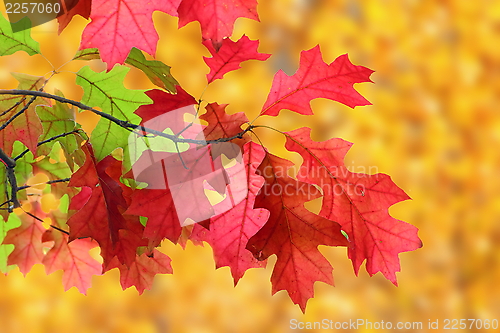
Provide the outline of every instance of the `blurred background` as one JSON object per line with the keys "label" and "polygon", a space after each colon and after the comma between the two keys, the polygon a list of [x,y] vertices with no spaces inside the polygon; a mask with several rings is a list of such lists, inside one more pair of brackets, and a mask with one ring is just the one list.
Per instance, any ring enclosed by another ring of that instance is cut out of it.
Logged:
{"label": "blurred background", "polygon": [[[272,256],[266,269],[251,269],[235,288],[228,268],[215,270],[210,246],[196,247],[189,242],[186,249],[166,243],[161,249],[172,258],[173,275],[157,276],[152,290],[139,296],[134,287],[122,292],[117,269],[94,279],[86,297],[74,288],[64,293],[60,271],[48,276],[38,264],[24,279],[17,269],[0,278],[0,332],[291,332],[290,321],[344,321],[362,319],[374,322],[422,322],[425,331],[429,321],[440,320],[440,330],[445,319],[500,319],[500,176],[500,117],[498,109],[500,92],[500,1],[420,1],[260,0],[258,7],[260,22],[240,18],[236,22],[233,41],[245,34],[260,41],[259,51],[273,54],[267,62],[251,61],[211,85],[202,96],[208,102],[229,103],[228,113],[245,111],[251,120],[258,114],[271,87],[273,76],[279,68],[291,76],[298,67],[300,51],[320,45],[325,62],[330,63],[339,55],[348,53],[352,62],[375,70],[371,83],[358,84],[354,87],[374,105],[353,109],[332,101],[317,99],[312,102],[314,116],[303,116],[283,110],[278,117],[263,117],[257,121],[286,131],[305,126],[312,127],[313,140],[339,137],[354,143],[344,162],[352,171],[375,170],[387,174],[414,199],[390,207],[391,216],[417,226],[424,248],[400,255],[402,271],[397,274],[399,287],[395,287],[380,274],[369,277],[363,265],[357,278],[344,249],[319,247],[334,267],[335,287],[316,282],[315,297],[308,302],[305,316],[283,290],[271,297],[270,277],[275,260]],[[199,23],[191,23],[178,31],[176,18],[157,12],[153,16],[160,37],[156,58],[171,66],[173,75],[188,92],[198,99],[205,88],[208,69],[201,57],[210,55],[202,45]],[[2,88],[14,88],[18,84],[9,73],[14,72],[42,75],[64,64],[76,53],[86,21],[78,16],[59,37],[55,21],[36,27],[31,34],[40,44],[43,55],[30,57],[21,52],[0,59],[0,83]],[[45,91],[62,90],[67,97],[79,100],[84,92],[74,82],[76,71],[89,62],[75,61],[66,65],[51,80]],[[258,135],[272,152],[300,164],[300,157],[283,149],[284,139],[265,130]],[[125,80],[125,86],[133,90],[154,88],[141,72],[131,69]],[[97,120],[83,111],[77,118],[90,128]],[[89,63],[95,71],[105,68],[98,60]]]}

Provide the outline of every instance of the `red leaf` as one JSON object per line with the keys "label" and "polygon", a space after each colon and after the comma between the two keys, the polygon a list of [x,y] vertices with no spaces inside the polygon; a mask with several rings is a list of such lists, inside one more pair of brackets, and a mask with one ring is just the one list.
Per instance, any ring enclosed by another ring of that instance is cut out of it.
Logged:
{"label": "red leaf", "polygon": [[[204,192],[203,181],[207,180],[214,188],[223,189],[227,183],[222,165],[216,165],[210,156],[208,148],[204,147],[200,149],[191,149],[180,154],[174,153],[146,151],[133,166],[135,180],[147,183],[149,187],[133,192],[131,205],[126,213],[148,217],[143,237],[150,239],[150,246],[157,246],[165,237],[176,243],[181,233],[181,227],[184,223],[186,218],[190,218],[196,222],[201,222],[214,214],[213,208]],[[139,174],[135,170],[142,170]]]}
{"label": "red leaf", "polygon": [[135,261],[128,267],[125,265],[121,265],[115,260],[110,266],[119,268],[120,272],[120,281],[121,285],[124,290],[134,285],[141,295],[145,289],[151,290],[153,283],[154,276],[159,273],[162,274],[172,274],[173,272],[171,265],[171,260],[169,257],[155,249],[154,249],[151,255],[144,253],[136,257]]}
{"label": "red leaf", "polygon": [[300,65],[298,71],[292,76],[288,76],[281,70],[275,75],[271,90],[260,114],[273,116],[277,116],[281,109],[288,109],[304,115],[313,115],[310,105],[310,100],[317,98],[325,98],[337,101],[351,107],[367,105],[371,104],[353,88],[353,83],[368,82],[372,82],[369,78],[373,71],[365,67],[353,65],[349,60],[347,54],[338,57],[335,61],[328,65],[323,61],[319,45],[309,50],[301,52]]}
{"label": "red leaf", "polygon": [[91,48],[98,48],[102,61],[107,63],[109,71],[117,63],[124,63],[132,47],[136,47],[152,55],[155,55],[158,36],[153,24],[152,15],[154,11],[161,11],[177,17],[176,10],[179,4],[180,0],[155,0],[145,3],[140,1],[126,0],[94,0],[92,4],[94,9],[90,15],[91,21],[87,26],[83,32],[80,50]]}
{"label": "red leaf", "polygon": [[206,40],[203,43],[213,57],[204,57],[205,62],[211,70],[207,76],[208,84],[217,79],[222,79],[224,74],[241,68],[240,63],[247,60],[259,60],[263,61],[269,58],[271,54],[264,54],[257,51],[259,44],[259,40],[252,41],[247,36],[243,35],[237,42],[233,42],[231,39],[227,38],[222,41],[222,46],[217,52],[210,41]]}
{"label": "red leaf", "polygon": [[59,269],[63,270],[63,275],[62,282],[66,291],[74,286],[83,294],[86,294],[87,290],[91,285],[91,280],[93,275],[101,275],[102,269],[101,264],[92,258],[89,254],[89,250],[97,245],[88,239],[78,239],[68,244],[68,237],[58,231],[52,230],[48,230],[43,234],[42,241],[54,241],[55,243],[51,250],[45,256],[43,260],[47,274],[50,274]]}
{"label": "red leaf", "polygon": [[324,194],[322,210],[319,215],[337,221],[348,235],[351,245],[348,252],[357,275],[363,261],[367,259],[366,267],[369,274],[373,275],[379,271],[383,273],[385,277],[397,285],[395,272],[400,272],[398,253],[414,250],[421,247],[422,243],[417,235],[418,229],[411,225],[393,218],[388,214],[388,208],[395,203],[409,199],[402,189],[396,186],[388,175],[380,174],[370,175],[350,172],[344,165],[343,159],[352,144],[340,139],[333,139],[323,142],[315,142],[310,139],[310,129],[306,127],[287,133],[286,149],[297,152],[305,159],[299,171],[298,179],[321,186]]}
{"label": "red leaf", "polygon": [[[131,264],[134,259],[138,247],[148,245],[142,238],[143,229],[138,219],[134,217],[124,217],[123,212],[129,207],[123,195],[122,184],[108,174],[109,171],[114,177],[119,177],[120,173],[116,172],[116,168],[121,169],[121,162],[116,160],[112,157],[108,156],[100,162],[96,164],[91,145],[87,143],[83,148],[86,155],[85,163],[71,178],[68,186],[89,186],[92,190],[90,197],[84,189],[71,200],[69,209],[76,212],[69,218],[68,223],[70,230],[70,241],[84,237],[90,237],[96,240],[100,245],[105,269],[115,254],[121,263]],[[86,202],[85,197],[89,198]]]}
{"label": "red leaf", "polygon": [[172,195],[169,189],[159,190],[160,189],[153,190],[143,189],[141,190],[136,190],[132,196],[132,202],[126,213],[128,214],[144,216],[148,218],[144,232],[143,237],[148,238],[150,247],[157,247],[163,239],[167,238],[175,244],[182,232],[181,223],[178,218],[173,200]]}
{"label": "red leaf", "polygon": [[[241,126],[249,121],[244,112],[239,112],[232,115],[225,114],[225,109],[228,104],[219,105],[216,103],[211,103],[206,106],[207,112],[199,117],[200,119],[208,122],[208,125],[204,128],[203,132],[205,140],[216,140],[222,138],[230,138],[243,131],[242,130]],[[229,158],[234,158],[239,154],[241,154],[241,149],[246,142],[250,141],[249,135],[245,133],[245,135],[240,138],[232,140],[230,143],[215,143],[211,144],[211,154],[213,158],[216,158],[223,153]],[[204,139],[199,134],[198,139]]]}
{"label": "red leaf", "polygon": [[269,221],[248,242],[247,247],[257,259],[262,260],[273,254],[278,255],[271,279],[273,294],[280,290],[286,290],[294,303],[299,305],[304,312],[307,301],[314,293],[313,286],[315,281],[321,281],[333,285],[332,267],[318,250],[318,245],[347,246],[348,242],[342,234],[340,225],[310,212],[304,207],[304,203],[320,196],[319,191],[312,185],[295,180],[287,175],[287,169],[291,167],[293,163],[268,153],[256,172],[265,177],[265,183],[255,201],[255,208],[264,208],[270,211]]}
{"label": "red leaf", "polygon": [[[9,255],[7,265],[17,265],[21,273],[25,276],[31,269],[34,264],[41,263],[44,257],[42,241],[42,233],[46,230],[40,221],[26,214],[20,215],[21,225],[17,228],[9,230],[4,239],[3,244],[14,244],[14,251]],[[43,218],[45,215],[41,209],[39,203],[33,201],[31,213],[39,218]]]}
{"label": "red leaf", "polygon": [[232,35],[234,22],[239,17],[245,17],[259,21],[256,8],[257,4],[257,0],[183,0],[178,8],[179,22],[179,29],[188,23],[194,21],[199,21],[201,26],[202,35],[203,39],[210,39],[216,51],[221,47],[223,38],[228,37]]}
{"label": "red leaf", "polygon": [[70,22],[75,15],[79,15],[87,19],[90,17],[91,10],[92,4],[92,0],[66,0],[61,2],[64,3],[66,8],[66,12],[62,15],[58,16],[57,19],[59,24],[58,35],[62,32]]}
{"label": "red leaf", "polygon": [[[210,231],[199,225],[195,225],[192,233],[190,239],[200,241],[207,241],[213,249],[216,264],[217,268],[226,266],[230,266],[235,286],[247,269],[255,267],[265,267],[265,261],[260,261],[254,258],[251,252],[245,248],[249,238],[260,230],[269,217],[269,212],[264,209],[253,209],[255,198],[259,190],[262,186],[264,182],[263,178],[255,173],[257,168],[264,158],[265,153],[261,146],[249,141],[244,147],[244,155],[243,155],[245,167],[242,171],[243,180],[235,177],[231,177],[231,184],[242,182],[246,182],[248,190],[243,200],[233,208],[219,215],[215,216],[210,219]],[[230,201],[228,197],[226,201]]]}
{"label": "red leaf", "polygon": [[[167,93],[161,90],[155,89],[144,92],[153,100],[153,104],[142,105],[133,112],[142,118],[142,123],[145,123],[168,112],[177,110],[184,107],[192,105],[197,103],[195,99],[179,86],[176,86],[177,93],[173,94]],[[177,133],[185,127],[183,118],[176,121],[170,121],[164,124],[166,127],[156,130],[163,130],[167,127],[172,128],[174,133]],[[184,116],[184,114],[179,113],[179,116]]]}
{"label": "red leaf", "polygon": [[[27,146],[34,155],[37,147],[38,139],[43,132],[41,123],[35,111],[37,105],[51,105],[50,101],[46,99],[38,97],[34,101],[27,109],[2,130],[0,132],[0,148],[9,156],[11,156],[14,142],[18,140]],[[28,104],[32,97],[30,96],[4,95],[0,97],[0,127],[8,121],[18,113]],[[45,77],[37,77],[24,74],[13,73],[12,75],[20,82],[17,89],[28,90],[39,90],[43,85],[45,81]]]}

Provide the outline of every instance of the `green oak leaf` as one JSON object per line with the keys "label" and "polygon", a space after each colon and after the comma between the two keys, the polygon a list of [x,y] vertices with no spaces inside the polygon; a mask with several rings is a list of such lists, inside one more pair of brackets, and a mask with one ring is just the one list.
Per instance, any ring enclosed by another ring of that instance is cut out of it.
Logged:
{"label": "green oak leaf", "polygon": [[[95,73],[88,65],[79,70],[77,74],[76,83],[82,87],[84,92],[81,102],[86,105],[94,107],[98,107],[104,112],[120,120],[131,122],[129,123],[139,124],[141,118],[133,113],[141,105],[151,104],[152,100],[144,93],[144,90],[132,90],[126,89],[123,85],[123,81],[129,69],[123,66],[115,66],[110,72]],[[101,118],[92,133],[90,140],[93,146],[96,159],[99,161],[103,159],[118,147],[124,148],[124,152],[127,151],[127,143],[130,132],[116,124],[106,119]]]}
{"label": "green oak leaf", "polygon": [[[137,68],[146,74],[146,75],[152,83],[161,88],[169,91],[176,94],[176,90],[175,86],[179,84],[173,77],[170,72],[170,67],[162,62],[157,60],[147,60],[141,51],[134,47],[131,50],[125,62],[126,63]],[[91,60],[100,59],[99,50],[96,48],[91,48],[80,50],[74,56],[73,60]]]}
{"label": "green oak leaf", "polygon": [[175,86],[179,84],[172,76],[170,73],[170,67],[166,65],[162,62],[157,60],[147,60],[143,54],[140,50],[134,47],[131,50],[125,62],[139,69],[144,72],[153,84],[171,92],[176,94],[176,90]]}
{"label": "green oak leaf", "polygon": [[[16,161],[15,174],[18,186],[23,186],[26,182],[28,178],[32,175],[32,164],[34,160],[32,153],[28,151],[24,156]],[[6,190],[10,194],[10,185],[7,185],[7,189],[4,189],[6,185],[7,174],[5,166],[3,163],[0,163],[0,205],[8,200],[7,199]],[[19,141],[15,141],[12,148],[13,149],[11,157],[14,158],[26,150],[26,146]],[[25,191],[19,191],[17,195],[19,200],[23,200],[27,198]],[[0,214],[6,221],[9,215],[8,210],[1,209]],[[7,204],[0,207],[1,208],[8,208]]]}
{"label": "green oak leaf", "polygon": [[6,274],[16,266],[14,265],[7,265],[7,259],[10,254],[14,249],[14,245],[10,244],[1,244],[3,242],[4,238],[9,230],[19,227],[21,224],[19,217],[15,214],[10,214],[6,222],[0,214],[0,272]]}
{"label": "green oak leaf", "polygon": [[[74,108],[69,108],[67,104],[56,101],[52,107],[46,106],[41,106],[37,108],[36,112],[42,124],[43,129],[43,133],[39,138],[39,142],[46,140],[61,134],[73,131],[76,127],[75,116],[75,112]],[[56,142],[60,143],[66,154],[71,154],[79,147],[74,134],[69,135],[39,146],[36,151],[37,156],[47,155],[51,152],[52,148]],[[56,89],[55,92],[56,96],[64,97],[63,93]]]}
{"label": "green oak leaf", "polygon": [[97,48],[89,48],[87,49],[79,50],[75,55],[73,59],[71,60],[91,60],[100,59],[100,57],[99,52]]}
{"label": "green oak leaf", "polygon": [[30,56],[41,53],[39,46],[39,43],[32,39],[30,35],[31,29],[31,23],[28,16],[13,24],[18,25],[20,31],[14,33],[12,29],[11,23],[6,20],[1,14],[0,16],[0,56],[11,55],[18,51],[26,51]]}

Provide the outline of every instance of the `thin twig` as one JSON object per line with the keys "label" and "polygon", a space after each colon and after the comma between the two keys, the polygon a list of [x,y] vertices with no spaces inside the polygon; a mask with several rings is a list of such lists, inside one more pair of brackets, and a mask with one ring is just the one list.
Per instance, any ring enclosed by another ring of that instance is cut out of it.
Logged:
{"label": "thin twig", "polygon": [[[55,136],[41,142],[37,143],[37,147],[38,147],[43,144],[59,139],[59,138],[67,136],[71,134],[77,133],[81,130],[77,129],[70,132],[68,132]],[[14,158],[15,161],[19,160],[21,158],[27,153],[29,152],[29,149],[27,149]]]}
{"label": "thin twig", "polygon": [[[43,223],[47,223],[35,215],[23,209],[23,210],[26,214],[39,221]],[[54,229],[59,231],[69,236],[69,232],[66,231],[58,227],[51,224],[50,223],[50,227],[54,228]]]}
{"label": "thin twig", "polygon": [[53,180],[38,184],[32,185],[26,185],[18,187],[18,191],[19,191],[35,186],[43,184],[46,185],[57,183],[67,182],[70,181],[71,178],[62,178],[64,179],[59,179]]}

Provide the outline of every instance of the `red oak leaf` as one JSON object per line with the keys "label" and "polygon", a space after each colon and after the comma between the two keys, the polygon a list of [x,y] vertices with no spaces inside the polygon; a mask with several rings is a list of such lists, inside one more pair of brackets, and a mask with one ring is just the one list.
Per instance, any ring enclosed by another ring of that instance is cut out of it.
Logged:
{"label": "red oak leaf", "polygon": [[[225,111],[227,104],[219,105],[216,103],[211,103],[206,106],[206,113],[200,116],[200,119],[207,121],[208,125],[204,128],[203,133],[205,140],[216,140],[222,138],[228,138],[236,136],[238,133],[242,132],[241,126],[249,121],[244,112],[241,112],[230,115],[226,114]],[[211,154],[213,158],[216,158],[222,154],[229,158],[234,158],[240,154],[241,154],[241,149],[246,142],[250,141],[249,135],[245,133],[241,138],[234,139],[229,143],[215,143],[211,144]],[[197,139],[202,139],[200,134]]]}
{"label": "red oak leaf", "polygon": [[70,22],[75,15],[79,15],[87,19],[90,17],[91,10],[92,4],[92,0],[65,0],[60,3],[64,4],[64,12],[62,15],[58,15],[57,19],[59,24],[58,35],[62,32]]}
{"label": "red oak leaf", "polygon": [[[7,265],[17,265],[21,273],[25,276],[31,269],[34,264],[42,263],[44,255],[42,241],[42,234],[46,231],[41,222],[29,215],[25,214],[20,216],[21,224],[22,225],[17,228],[9,230],[3,241],[3,244],[14,244],[14,251],[9,255]],[[30,213],[42,219],[45,215],[41,209],[39,202],[33,202]]]}
{"label": "red oak leaf", "polygon": [[[181,233],[181,226],[185,224],[186,217],[200,223],[214,214],[213,208],[204,192],[203,182],[206,180],[221,192],[228,182],[220,161],[212,161],[208,148],[204,147],[200,149],[190,149],[183,153],[154,152],[148,151],[144,152],[139,160],[133,165],[134,177],[137,181],[148,183],[147,188],[134,191],[130,206],[127,210],[127,214],[144,216],[148,218],[143,237],[150,239],[150,246],[157,247],[165,237],[176,243]],[[135,170],[141,170],[138,174]]]}
{"label": "red oak leaf", "polygon": [[264,208],[270,211],[269,221],[248,242],[247,247],[257,259],[262,260],[273,254],[278,255],[271,279],[273,294],[280,290],[286,290],[294,303],[299,305],[302,311],[305,311],[307,300],[312,297],[314,293],[313,286],[315,281],[321,281],[333,285],[332,268],[330,264],[318,250],[318,245],[347,246],[348,242],[341,232],[341,228],[338,223],[319,216],[310,212],[304,207],[304,203],[320,196],[319,192],[313,185],[298,181],[287,175],[287,169],[291,167],[293,163],[268,153],[256,173],[264,176],[265,183],[255,201],[255,208]]}
{"label": "red oak leaf", "polygon": [[[0,127],[7,126],[0,130],[0,148],[9,156],[11,156],[14,142],[18,140],[27,146],[34,155],[37,147],[38,139],[43,132],[40,120],[35,111],[37,105],[51,105],[50,101],[46,99],[38,97],[28,105],[32,97],[28,96],[6,95],[0,96]],[[45,81],[45,77],[37,77],[24,74],[13,73],[12,75],[20,82],[17,89],[30,90],[39,90],[43,85]],[[28,108],[16,118],[13,117],[20,112],[24,107]],[[13,120],[8,124],[6,123],[10,120]]]}
{"label": "red oak leaf", "polygon": [[[145,123],[168,112],[177,110],[187,106],[197,104],[196,100],[184,90],[180,86],[176,86],[177,94],[171,94],[161,90],[155,89],[144,92],[153,100],[153,104],[142,105],[133,112],[142,118],[142,123]],[[184,114],[179,113],[179,120],[166,122],[158,128],[153,128],[161,131],[168,127],[172,129],[175,134],[185,128],[184,118]]]}
{"label": "red oak leaf", "polygon": [[[230,266],[235,286],[248,268],[261,267],[265,266],[265,261],[255,259],[250,251],[245,248],[249,238],[260,230],[269,217],[269,212],[264,209],[253,209],[255,198],[258,192],[264,183],[264,179],[255,173],[257,168],[263,160],[265,153],[262,147],[252,142],[248,142],[244,147],[244,153],[243,158],[245,167],[242,171],[243,179],[233,179],[231,176],[231,185],[240,182],[246,182],[248,190],[243,200],[236,206],[229,204],[230,209],[225,208],[225,212],[211,218],[209,231],[199,225],[195,225],[190,240],[205,241],[213,248],[214,256],[217,268],[226,266]],[[230,201],[228,197],[226,201]]]}
{"label": "red oak leaf", "polygon": [[203,39],[210,39],[216,51],[221,47],[223,38],[228,37],[232,35],[234,22],[239,17],[245,17],[259,21],[256,8],[257,4],[257,0],[183,0],[178,8],[179,24],[179,29],[188,23],[194,21],[199,21],[201,26],[202,35]]}
{"label": "red oak leaf", "polygon": [[373,71],[365,67],[353,65],[349,60],[347,54],[338,57],[335,61],[328,65],[323,61],[319,45],[309,50],[301,52],[300,65],[298,71],[292,76],[288,76],[281,70],[275,75],[271,90],[260,114],[273,116],[277,116],[281,109],[288,109],[304,115],[313,115],[310,105],[310,100],[317,98],[325,98],[337,101],[351,107],[367,105],[371,104],[353,88],[353,83],[368,82],[372,82],[369,78]]}
{"label": "red oak leaf", "polygon": [[128,207],[127,202],[123,195],[123,190],[118,179],[114,179],[108,173],[108,169],[115,177],[120,174],[115,171],[121,168],[121,162],[116,160],[112,157],[108,156],[100,162],[96,164],[91,145],[87,143],[83,148],[86,155],[85,164],[72,176],[68,186],[86,186],[92,189],[90,197],[88,191],[82,191],[71,200],[69,209],[76,212],[69,218],[67,223],[70,228],[70,241],[84,237],[90,237],[96,240],[100,245],[105,269],[115,254],[121,263],[129,265],[133,262],[138,247],[148,245],[142,238],[143,229],[138,219],[130,216],[124,218],[123,213]]}
{"label": "red oak leaf", "polygon": [[80,46],[80,50],[91,48],[98,48],[102,61],[107,63],[109,71],[117,63],[124,63],[132,47],[136,47],[152,55],[155,55],[158,37],[153,24],[152,15],[154,11],[161,11],[177,17],[176,10],[181,0],[155,0],[145,3],[140,1],[126,0],[94,0],[92,4],[93,8],[99,10],[93,10],[90,16],[91,20],[83,32]]}
{"label": "red oak leaf", "polygon": [[154,276],[157,274],[172,274],[173,272],[171,265],[171,259],[166,255],[154,249],[151,255],[144,253],[139,256],[138,254],[135,260],[130,266],[122,265],[116,260],[109,266],[118,267],[120,271],[120,281],[121,285],[124,290],[134,285],[141,295],[145,289],[151,290],[153,284]]}
{"label": "red oak leaf", "polygon": [[63,275],[62,282],[66,291],[74,286],[82,293],[86,294],[87,290],[91,285],[91,279],[93,275],[101,275],[102,269],[101,264],[89,255],[89,250],[98,245],[88,239],[78,239],[68,244],[68,237],[58,231],[50,229],[43,234],[42,242],[54,241],[54,245],[51,250],[47,253],[43,259],[43,264],[45,265],[46,273],[50,274],[59,269],[63,270]]}
{"label": "red oak leaf", "polygon": [[369,175],[360,173],[351,173],[344,165],[344,157],[352,144],[337,138],[322,142],[315,142],[310,139],[310,128],[302,128],[291,132],[286,133],[287,139],[286,146],[288,150],[298,152],[304,160],[298,175],[299,180],[315,184],[322,188],[324,194],[322,210],[319,215],[338,222],[347,234],[351,243],[348,253],[357,275],[362,262],[366,259],[366,269],[370,275],[380,272],[397,286],[395,272],[400,272],[398,253],[414,250],[421,247],[422,243],[417,235],[418,229],[411,225],[393,218],[388,214],[388,208],[395,203],[409,199],[405,192],[395,185],[389,176],[384,174]]}
{"label": "red oak leaf", "polygon": [[217,79],[222,79],[225,73],[239,69],[241,62],[249,60],[259,60],[263,61],[269,58],[271,54],[264,54],[257,51],[259,44],[258,40],[254,41],[250,40],[247,36],[243,35],[237,42],[233,42],[230,38],[223,39],[221,47],[217,52],[210,41],[206,40],[203,43],[213,57],[204,57],[204,60],[210,69],[210,73],[207,76],[208,84]]}

